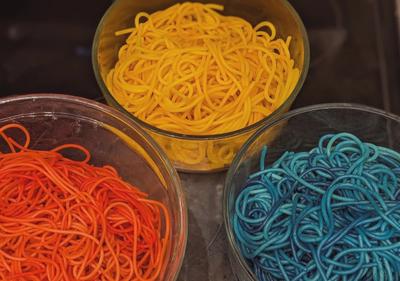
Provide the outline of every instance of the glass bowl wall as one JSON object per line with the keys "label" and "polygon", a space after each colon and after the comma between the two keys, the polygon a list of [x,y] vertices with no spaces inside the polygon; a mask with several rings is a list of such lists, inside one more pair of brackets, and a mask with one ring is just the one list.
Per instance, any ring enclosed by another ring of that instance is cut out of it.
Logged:
{"label": "glass bowl wall", "polygon": [[187,135],[162,130],[140,120],[125,110],[113,97],[104,82],[107,75],[118,59],[118,51],[124,43],[126,36],[115,36],[116,31],[133,26],[135,14],[142,11],[150,13],[166,8],[178,2],[174,0],[148,0],[144,1],[116,0],[104,15],[97,29],[93,44],[92,55],[93,67],[97,81],[106,100],[109,104],[124,113],[141,126],[156,140],[179,170],[193,172],[204,172],[225,169],[229,166],[234,156],[241,146],[248,138],[253,133],[259,128],[270,121],[273,117],[287,112],[301,89],[309,67],[309,44],[304,25],[293,7],[285,0],[245,0],[231,1],[223,0],[201,1],[206,3],[210,2],[224,5],[225,9],[222,14],[242,17],[254,25],[259,22],[265,20],[271,21],[276,27],[278,37],[292,36],[290,51],[297,67],[301,73],[299,81],[289,97],[275,112],[266,118],[250,126],[233,132],[216,135],[205,135],[201,136]]}
{"label": "glass bowl wall", "polygon": [[[249,175],[259,170],[260,157],[262,148],[267,144],[268,150],[266,166],[272,165],[286,150],[297,152],[307,151],[316,146],[321,136],[334,133],[347,132],[358,136],[362,141],[388,147],[400,152],[400,117],[380,110],[365,106],[350,104],[323,104],[298,109],[290,112],[274,120],[257,131],[245,144],[238,153],[229,169],[224,188],[223,202],[224,220],[229,246],[229,257],[233,270],[240,281],[253,281],[257,280],[246,261],[241,254],[232,229],[232,222],[235,200],[242,189]],[[275,136],[272,140],[271,135]]]}
{"label": "glass bowl wall", "polygon": [[[71,96],[51,94],[33,94],[0,99],[0,126],[12,123],[19,123],[26,127],[32,136],[31,148],[36,149],[47,150],[66,143],[76,143],[85,147],[92,153],[90,163],[97,166],[108,165],[114,166],[123,179],[138,187],[143,191],[149,194],[150,198],[158,200],[165,204],[170,214],[171,220],[171,242],[167,256],[168,261],[163,269],[161,280],[173,281],[177,278],[184,255],[187,237],[187,211],[184,196],[177,173],[168,159],[155,142],[136,124],[124,115],[113,108],[88,100]],[[10,136],[18,140],[22,136],[10,130]],[[82,156],[71,153],[67,155],[63,152],[67,157],[81,159]],[[0,151],[4,151],[1,146],[6,144],[0,142]]]}

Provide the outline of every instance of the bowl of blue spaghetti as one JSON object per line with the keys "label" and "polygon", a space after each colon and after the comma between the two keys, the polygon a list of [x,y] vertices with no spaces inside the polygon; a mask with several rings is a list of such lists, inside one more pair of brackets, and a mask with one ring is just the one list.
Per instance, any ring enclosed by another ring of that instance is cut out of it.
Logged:
{"label": "bowl of blue spaghetti", "polygon": [[229,169],[224,189],[224,220],[229,246],[229,259],[238,280],[342,281],[346,280],[371,281],[400,280],[400,117],[371,107],[352,104],[322,104],[294,110],[274,120],[256,132],[240,150]]}

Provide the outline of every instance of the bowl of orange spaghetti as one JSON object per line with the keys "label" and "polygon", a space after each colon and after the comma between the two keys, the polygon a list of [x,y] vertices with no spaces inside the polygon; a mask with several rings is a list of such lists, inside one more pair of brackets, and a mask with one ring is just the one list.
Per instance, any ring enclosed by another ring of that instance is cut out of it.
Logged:
{"label": "bowl of orange spaghetti", "polygon": [[187,237],[187,210],[178,175],[172,165],[157,144],[135,123],[117,110],[95,102],[73,96],[50,94],[31,94],[0,99],[0,280],[116,280],[176,280],[184,255]]}
{"label": "bowl of orange spaghetti", "polygon": [[97,29],[92,50],[92,61],[97,81],[107,102],[127,115],[146,130],[162,147],[177,169],[189,172],[207,172],[226,169],[241,146],[257,129],[289,110],[304,82],[309,67],[309,43],[303,23],[293,7],[285,0],[214,1],[186,2],[152,0],[144,1],[116,0],[103,17]]}

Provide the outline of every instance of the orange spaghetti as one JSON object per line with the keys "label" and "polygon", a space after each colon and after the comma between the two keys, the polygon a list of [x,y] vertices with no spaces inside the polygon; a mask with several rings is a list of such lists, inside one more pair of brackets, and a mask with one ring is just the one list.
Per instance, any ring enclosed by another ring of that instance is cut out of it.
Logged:
{"label": "orange spaghetti", "polygon": [[[121,179],[112,166],[96,167],[89,164],[90,154],[84,147],[73,144],[62,145],[49,151],[29,150],[30,138],[29,132],[22,126],[15,123],[0,127],[0,140],[4,141],[10,151],[0,152],[0,280],[17,281],[64,281],[87,280],[121,281],[136,280],[141,281],[158,280],[165,265],[170,239],[170,219],[168,211],[162,203],[149,199],[145,193]],[[85,155],[84,161],[75,161],[62,156],[60,152],[65,149],[77,149]],[[6,134],[10,130],[20,129],[25,135],[26,140],[22,145]]]}

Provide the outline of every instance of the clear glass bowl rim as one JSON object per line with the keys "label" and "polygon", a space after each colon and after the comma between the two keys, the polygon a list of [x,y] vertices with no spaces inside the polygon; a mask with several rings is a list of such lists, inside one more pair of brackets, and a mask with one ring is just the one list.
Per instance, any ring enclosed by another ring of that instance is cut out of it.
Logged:
{"label": "clear glass bowl rim", "polygon": [[260,128],[245,142],[236,155],[227,173],[224,184],[222,204],[223,212],[223,219],[228,242],[228,251],[232,252],[234,258],[245,272],[249,280],[258,281],[248,264],[242,256],[236,242],[232,229],[232,227],[229,216],[229,212],[228,199],[232,191],[232,182],[234,178],[236,169],[237,169],[242,158],[252,144],[267,130],[278,124],[288,120],[296,116],[315,111],[330,110],[334,109],[343,110],[351,110],[360,111],[377,115],[400,124],[400,116],[374,107],[355,103],[322,103],[324,104],[319,104],[302,107],[288,112],[278,117],[273,119],[270,123],[266,124]]}
{"label": "clear glass bowl rim", "polygon": [[180,259],[175,270],[171,274],[172,280],[176,280],[183,264],[187,244],[188,232],[188,212],[186,200],[178,173],[164,152],[159,146],[143,129],[124,114],[111,107],[92,100],[71,95],[51,93],[34,93],[30,94],[14,95],[6,97],[0,99],[0,109],[3,104],[7,104],[20,101],[33,101],[44,100],[55,101],[78,105],[86,108],[90,108],[101,112],[114,118],[118,119],[118,122],[125,123],[140,135],[144,140],[148,142],[151,147],[161,159],[167,172],[173,180],[174,193],[176,194],[179,207],[179,223],[181,226],[180,232],[178,235],[179,239],[176,243],[175,248],[171,249],[171,255],[179,259]]}
{"label": "clear glass bowl rim", "polygon": [[130,113],[121,106],[110,93],[101,76],[99,69],[99,64],[97,59],[99,39],[104,23],[112,9],[122,0],[116,0],[107,10],[101,19],[96,30],[92,46],[92,62],[94,74],[101,91],[108,101],[111,101],[112,106],[116,108],[151,132],[173,138],[187,140],[217,140],[239,136],[258,128],[269,122],[278,115],[282,114],[287,104],[291,105],[299,93],[303,85],[308,73],[310,61],[310,49],[308,36],[304,24],[299,15],[292,5],[286,0],[279,0],[291,13],[299,25],[303,39],[304,45],[304,55],[303,70],[297,83],[291,94],[282,105],[268,116],[261,120],[251,125],[235,131],[220,134],[206,135],[198,135],[182,134],[157,128],[141,120]]}

